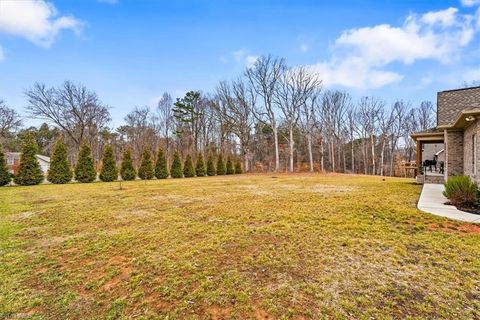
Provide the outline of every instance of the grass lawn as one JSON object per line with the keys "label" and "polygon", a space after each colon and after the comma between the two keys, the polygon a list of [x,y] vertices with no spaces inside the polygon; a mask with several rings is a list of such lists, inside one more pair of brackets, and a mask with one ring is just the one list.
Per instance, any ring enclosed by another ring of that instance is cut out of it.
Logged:
{"label": "grass lawn", "polygon": [[52,319],[110,318],[227,319],[316,319],[322,318],[363,319],[431,318],[480,319],[480,226],[448,220],[420,212],[415,209],[421,187],[406,179],[340,175],[250,175],[123,183],[124,189],[119,191],[118,183],[103,183],[0,188],[0,318],[25,317]]}

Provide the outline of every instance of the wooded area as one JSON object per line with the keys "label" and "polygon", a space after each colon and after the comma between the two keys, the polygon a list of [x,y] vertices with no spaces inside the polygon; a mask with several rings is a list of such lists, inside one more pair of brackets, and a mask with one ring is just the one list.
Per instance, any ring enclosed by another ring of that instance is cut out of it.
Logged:
{"label": "wooded area", "polygon": [[110,127],[112,109],[102,102],[95,92],[69,80],[58,87],[48,87],[38,82],[26,91],[27,106],[25,116],[44,121],[41,126],[25,128],[20,114],[0,100],[0,139],[6,151],[19,151],[21,138],[27,133],[33,133],[42,154],[50,156],[57,140],[61,137],[67,146],[69,162],[74,166],[81,145],[85,142],[90,146],[98,172],[101,168],[102,155],[106,146],[111,146],[118,164],[126,147],[131,149],[135,167],[139,168],[143,149],[149,148],[153,156],[162,147],[170,166],[175,150],[184,162],[189,154],[195,164],[199,153],[206,159],[211,155],[241,159],[245,172],[289,172],[312,171],[346,172],[381,175],[403,175],[401,164],[414,160],[415,148],[409,134],[433,127],[435,112],[432,102],[426,101],[417,106],[401,100],[388,103],[380,98],[365,96],[355,102],[347,91],[323,89],[321,76],[304,67],[288,67],[284,59],[263,55],[255,64],[234,80],[220,82],[214,92],[191,91],[176,100],[168,93],[164,93],[155,108],[136,107],[124,117],[124,124],[116,128]]}

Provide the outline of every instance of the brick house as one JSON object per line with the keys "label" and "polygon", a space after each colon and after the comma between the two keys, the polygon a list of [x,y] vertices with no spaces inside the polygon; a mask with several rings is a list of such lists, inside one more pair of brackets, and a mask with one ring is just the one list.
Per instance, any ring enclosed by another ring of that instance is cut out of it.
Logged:
{"label": "brick house", "polygon": [[[6,156],[7,166],[10,173],[15,174],[16,174],[17,171],[20,163],[21,153],[17,152],[6,152],[5,154]],[[36,157],[38,162],[39,162],[42,172],[46,175],[48,171],[50,164],[50,158],[46,156],[40,155],[37,154]]]}
{"label": "brick house", "polygon": [[[417,165],[420,175],[416,178],[421,181],[442,183],[451,176],[460,175],[467,175],[480,184],[480,156],[479,152],[480,116],[480,87],[472,87],[470,88],[443,91],[437,93],[437,126],[427,131],[415,133],[411,135],[417,144]],[[433,144],[443,147],[444,159],[444,172],[424,170],[421,169],[422,164],[425,164],[425,160],[431,159],[432,155],[427,153],[426,150],[430,150]]]}

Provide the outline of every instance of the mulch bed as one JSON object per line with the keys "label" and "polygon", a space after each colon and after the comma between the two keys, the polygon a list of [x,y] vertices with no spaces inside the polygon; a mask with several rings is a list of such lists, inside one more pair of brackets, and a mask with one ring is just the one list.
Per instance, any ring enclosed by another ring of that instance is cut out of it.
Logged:
{"label": "mulch bed", "polygon": [[[474,214],[480,215],[480,207],[472,206],[464,206],[459,205],[455,206],[458,210]],[[446,205],[452,205],[451,203],[447,202]]]}

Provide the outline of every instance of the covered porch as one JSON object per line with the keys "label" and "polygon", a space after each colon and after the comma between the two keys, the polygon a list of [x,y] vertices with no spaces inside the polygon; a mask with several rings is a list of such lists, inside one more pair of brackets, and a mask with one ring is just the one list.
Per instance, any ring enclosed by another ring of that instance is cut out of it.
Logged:
{"label": "covered porch", "polygon": [[411,135],[416,143],[416,170],[415,175],[418,183],[435,183],[442,184],[445,182],[446,172],[446,155],[445,136],[444,132],[434,128],[433,130],[415,133]]}

